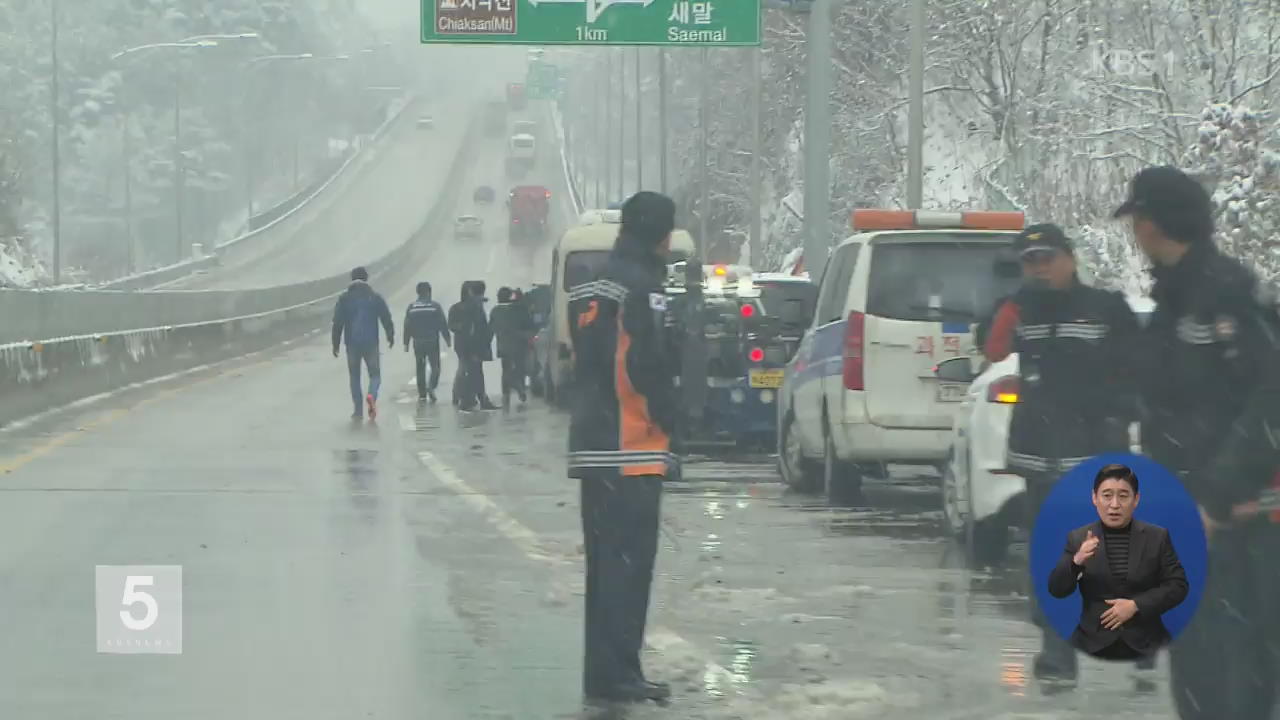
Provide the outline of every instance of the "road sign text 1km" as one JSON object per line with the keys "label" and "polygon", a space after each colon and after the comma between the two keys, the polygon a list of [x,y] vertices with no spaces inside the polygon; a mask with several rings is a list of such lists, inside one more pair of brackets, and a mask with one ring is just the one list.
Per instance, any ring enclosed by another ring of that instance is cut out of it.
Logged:
{"label": "road sign text 1km", "polygon": [[704,46],[759,46],[761,37],[761,14],[759,0],[422,0],[422,43],[505,44],[543,45],[572,44]]}

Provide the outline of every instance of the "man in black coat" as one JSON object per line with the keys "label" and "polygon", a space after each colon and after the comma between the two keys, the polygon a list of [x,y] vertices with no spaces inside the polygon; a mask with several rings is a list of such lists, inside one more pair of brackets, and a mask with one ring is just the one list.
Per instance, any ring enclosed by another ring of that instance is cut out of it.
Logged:
{"label": "man in black coat", "polygon": [[480,281],[464,281],[460,301],[450,308],[448,316],[449,328],[454,336],[454,347],[458,356],[459,366],[454,385],[454,402],[461,410],[470,411],[478,406],[484,410],[497,410],[484,391],[483,362],[492,360],[491,337],[488,321],[484,309],[484,283]]}
{"label": "man in black coat", "polygon": [[490,326],[496,340],[498,357],[501,361],[502,373],[502,407],[509,407],[511,393],[517,394],[522,402],[527,402],[525,383],[530,341],[534,333],[533,320],[525,305],[517,301],[516,293],[510,287],[502,287],[498,294],[498,305],[491,311]]}
{"label": "man in black coat", "polygon": [[1115,463],[1102,468],[1095,477],[1092,498],[1100,520],[1070,532],[1062,556],[1048,578],[1048,591],[1056,598],[1066,598],[1079,589],[1082,600],[1081,619],[1071,638],[1078,649],[1105,660],[1136,660],[1151,656],[1171,639],[1160,616],[1182,603],[1188,593],[1187,579],[1167,529],[1133,519],[1140,498],[1138,477],[1129,467]]}
{"label": "man in black coat", "polygon": [[1115,216],[1130,218],[1137,245],[1153,263],[1155,309],[1133,356],[1146,415],[1142,422],[1142,445],[1151,457],[1178,474],[1199,505],[1209,539],[1209,576],[1199,610],[1180,640],[1170,647],[1171,683],[1180,716],[1185,719],[1269,720],[1275,700],[1280,642],[1280,614],[1274,605],[1280,594],[1280,527],[1274,514],[1262,511],[1280,479],[1280,324],[1274,297],[1242,263],[1220,252],[1213,242],[1213,202],[1200,183],[1173,167],[1155,167],[1142,170],[1132,181],[1129,196]]}
{"label": "man in black coat", "polygon": [[[440,305],[432,299],[432,288],[429,282],[419,282],[416,288],[419,297],[407,307],[404,323],[404,345],[407,353],[412,340],[416,370],[416,380],[419,399],[424,400],[429,397],[432,403],[437,402],[435,393],[440,375],[440,340],[451,346],[451,338],[444,312]],[[426,376],[426,365],[429,360],[431,368],[430,381]]]}

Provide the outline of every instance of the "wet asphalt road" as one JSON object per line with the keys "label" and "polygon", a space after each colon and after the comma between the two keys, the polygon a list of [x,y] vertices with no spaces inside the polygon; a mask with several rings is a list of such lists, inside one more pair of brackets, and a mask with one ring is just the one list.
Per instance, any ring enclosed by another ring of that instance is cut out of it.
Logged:
{"label": "wet asphalt road", "polygon": [[[943,531],[934,479],[902,472],[869,485],[865,508],[833,509],[783,490],[768,458],[692,459],[681,482],[668,486],[646,664],[652,677],[673,682],[676,697],[669,707],[585,709],[579,697],[582,565],[576,484],[564,477],[565,416],[537,402],[509,412],[464,414],[414,402],[411,358],[399,349],[385,353],[381,414],[376,424],[350,422],[344,360],[333,359],[324,335],[122,395],[38,424],[0,433],[0,613],[10,621],[0,655],[0,717],[69,720],[88,718],[654,718],[977,718],[1172,717],[1162,658],[1156,693],[1137,696],[1125,672],[1085,660],[1079,692],[1046,698],[1028,676],[1037,638],[1026,621],[1018,563],[994,574],[969,572]],[[185,570],[183,655],[119,656],[94,652],[93,567],[98,564],[181,564]],[[547,250],[511,260],[497,231],[479,243],[455,243],[442,228],[439,249],[423,271],[447,306],[466,277],[523,283],[545,276]],[[503,184],[499,156],[479,159],[460,182]],[[388,293],[399,322],[407,294]],[[537,173],[561,193],[552,164]],[[442,398],[457,364],[446,358]],[[489,367],[489,389],[498,388],[497,368]]]}

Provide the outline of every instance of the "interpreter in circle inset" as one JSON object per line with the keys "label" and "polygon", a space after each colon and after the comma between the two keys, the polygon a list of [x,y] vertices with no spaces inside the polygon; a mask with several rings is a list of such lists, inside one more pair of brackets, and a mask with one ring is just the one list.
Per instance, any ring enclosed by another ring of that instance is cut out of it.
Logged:
{"label": "interpreter in circle inset", "polygon": [[1161,616],[1180,605],[1189,595],[1189,583],[1168,528],[1133,518],[1141,498],[1139,477],[1129,466],[1116,463],[1101,467],[1093,481],[1092,500],[1098,520],[1069,532],[1064,550],[1048,578],[1048,592],[1056,598],[1067,598],[1078,590],[1082,601],[1079,621],[1070,639],[1074,646],[1096,658],[1112,660],[1138,660],[1151,656],[1173,639]]}

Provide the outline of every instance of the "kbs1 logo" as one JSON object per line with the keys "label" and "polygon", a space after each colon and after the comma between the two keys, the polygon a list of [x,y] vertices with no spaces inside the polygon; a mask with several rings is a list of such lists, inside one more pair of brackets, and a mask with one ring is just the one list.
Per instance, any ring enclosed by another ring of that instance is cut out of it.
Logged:
{"label": "kbs1 logo", "polygon": [[1106,77],[1150,77],[1153,73],[1165,77],[1171,77],[1178,71],[1177,55],[1172,51],[1161,53],[1149,50],[1132,50],[1121,48],[1094,47],[1088,55],[1090,74]]}

